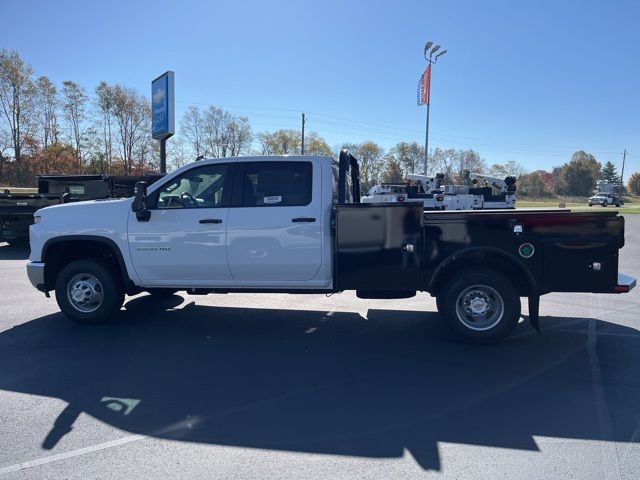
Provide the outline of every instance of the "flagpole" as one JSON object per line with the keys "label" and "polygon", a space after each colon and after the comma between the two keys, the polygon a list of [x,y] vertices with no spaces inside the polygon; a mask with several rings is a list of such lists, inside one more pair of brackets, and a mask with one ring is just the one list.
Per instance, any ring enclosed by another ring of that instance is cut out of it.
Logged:
{"label": "flagpole", "polygon": [[[433,54],[438,51],[441,47],[440,45],[435,45],[432,49],[433,42],[430,41],[425,44],[424,53],[424,57],[429,63],[428,67],[429,72],[426,96],[427,100],[426,104],[427,108],[426,118],[425,139],[424,164],[423,173],[427,176],[428,164],[428,151],[429,129],[430,107],[431,95],[430,97],[432,67],[437,61],[439,57],[447,53],[447,50],[441,50],[433,59]],[[429,55],[427,58],[427,51],[429,51]]]}
{"label": "flagpole", "polygon": [[[428,173],[428,151],[429,129],[430,103],[431,97],[430,98],[431,76],[432,72],[430,70],[429,75],[429,79],[427,87],[427,100],[428,98],[426,113],[426,125],[425,142],[424,165],[424,170],[423,174],[426,176]],[[432,63],[431,58],[431,53],[429,57],[430,67]]]}

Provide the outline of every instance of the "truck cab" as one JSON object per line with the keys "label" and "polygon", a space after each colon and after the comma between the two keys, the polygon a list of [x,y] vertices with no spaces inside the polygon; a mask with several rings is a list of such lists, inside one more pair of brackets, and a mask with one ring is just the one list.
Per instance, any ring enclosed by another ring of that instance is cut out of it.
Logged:
{"label": "truck cab", "polygon": [[268,156],[213,159],[188,164],[149,186],[140,181],[132,198],[99,200],[52,206],[36,211],[30,231],[31,255],[26,269],[33,286],[47,294],[54,289],[59,308],[72,320],[87,323],[104,322],[117,314],[127,296],[146,291],[154,295],[168,295],[180,290],[195,294],[239,292],[328,293],[355,290],[359,298],[408,298],[424,291],[436,297],[440,313],[455,333],[466,341],[492,341],[503,337],[515,326],[520,315],[520,297],[528,298],[531,324],[537,328],[539,296],[552,291],[622,293],[633,289],[636,280],[618,273],[618,251],[624,244],[624,219],[612,211],[597,215],[558,210],[427,211],[420,202],[361,203],[358,160],[344,149],[337,160],[322,156]]}

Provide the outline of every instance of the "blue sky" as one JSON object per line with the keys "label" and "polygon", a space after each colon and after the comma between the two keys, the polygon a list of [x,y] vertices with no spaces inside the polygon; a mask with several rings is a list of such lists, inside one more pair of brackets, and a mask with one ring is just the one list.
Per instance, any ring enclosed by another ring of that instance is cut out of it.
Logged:
{"label": "blue sky", "polygon": [[188,105],[219,105],[234,113],[248,114],[255,131],[299,127],[299,111],[308,113],[307,127],[325,137],[331,145],[372,139],[387,148],[402,140],[424,142],[424,107],[416,107],[417,79],[426,65],[421,53],[425,40],[434,40],[449,50],[433,70],[430,147],[476,148],[489,163],[517,160],[529,169],[546,168],[565,162],[577,148],[593,152],[600,161],[612,160],[620,165],[622,149],[629,150],[627,172],[640,170],[640,5],[639,1],[430,1],[225,1],[56,1],[2,0],[2,17],[24,21],[5,21],[0,32],[0,47],[18,50],[38,74],[48,75],[56,82],[72,78],[91,91],[100,80],[131,86],[150,96],[150,81],[168,68],[176,72],[176,105],[178,118]]}

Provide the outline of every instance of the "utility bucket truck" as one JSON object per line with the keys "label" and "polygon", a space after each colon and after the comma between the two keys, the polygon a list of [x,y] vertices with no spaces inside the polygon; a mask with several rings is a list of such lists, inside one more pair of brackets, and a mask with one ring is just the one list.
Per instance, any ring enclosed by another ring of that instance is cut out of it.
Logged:
{"label": "utility bucket truck", "polygon": [[474,186],[470,187],[463,185],[443,185],[444,175],[440,173],[433,177],[420,174],[407,174],[407,183],[385,183],[372,187],[366,196],[362,197],[362,203],[377,203],[400,202],[421,203],[425,210],[470,210],[515,208],[516,179],[512,177],[507,177],[503,179],[475,173],[468,174]]}
{"label": "utility bucket truck", "polygon": [[26,271],[33,286],[47,295],[53,290],[60,309],[72,320],[85,323],[105,322],[117,316],[125,297],[147,291],[154,295],[168,295],[180,290],[195,294],[236,292],[322,294],[353,290],[363,299],[401,299],[425,292],[435,296],[441,317],[463,341],[493,342],[507,335],[521,318],[521,297],[529,300],[529,321],[537,330],[540,297],[549,292],[592,292],[616,294],[630,291],[637,281],[618,272],[618,250],[624,246],[624,218],[612,211],[574,212],[567,210],[531,210],[425,211],[421,202],[361,203],[358,160],[344,149],[337,162],[332,157],[312,156],[235,157],[206,160],[184,166],[148,187],[143,181],[137,184],[134,198],[79,202],[48,207],[35,212],[35,224],[30,227],[31,253]]}

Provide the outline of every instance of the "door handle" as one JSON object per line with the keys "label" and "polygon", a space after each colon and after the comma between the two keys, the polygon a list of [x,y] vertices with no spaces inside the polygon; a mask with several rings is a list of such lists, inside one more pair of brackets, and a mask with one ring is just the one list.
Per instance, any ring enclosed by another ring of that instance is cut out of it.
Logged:
{"label": "door handle", "polygon": [[207,219],[203,219],[199,220],[199,223],[202,224],[218,224],[222,223],[222,220],[220,219],[209,218]]}
{"label": "door handle", "polygon": [[311,223],[316,221],[316,218],[312,217],[295,217],[297,218],[292,218],[291,221],[295,223],[300,223],[304,222]]}

